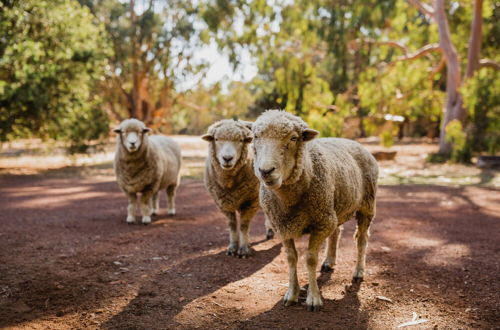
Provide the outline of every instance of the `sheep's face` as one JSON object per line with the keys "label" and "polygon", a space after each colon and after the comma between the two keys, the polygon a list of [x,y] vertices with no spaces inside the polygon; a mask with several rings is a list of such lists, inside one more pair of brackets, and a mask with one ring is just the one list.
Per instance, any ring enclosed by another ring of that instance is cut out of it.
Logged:
{"label": "sheep's face", "polygon": [[282,129],[277,137],[275,127],[270,126],[268,130],[265,129],[254,136],[254,151],[255,155],[254,170],[256,175],[265,186],[271,189],[279,189],[282,185],[291,175],[297,164],[298,151],[302,144],[316,137],[318,132],[308,128],[300,129],[290,129],[286,131]]}
{"label": "sheep's face", "polygon": [[141,121],[134,119],[130,119],[122,122],[118,128],[113,131],[118,134],[122,144],[126,149],[129,153],[133,153],[140,149],[140,148],[143,143],[144,136],[151,131]]}
{"label": "sheep's face", "polygon": [[209,129],[209,133],[201,137],[205,140],[212,143],[213,154],[216,158],[218,163],[222,169],[228,171],[234,169],[241,157],[246,157],[246,145],[252,141],[251,131],[243,126],[229,122],[225,125],[222,125],[213,129]]}

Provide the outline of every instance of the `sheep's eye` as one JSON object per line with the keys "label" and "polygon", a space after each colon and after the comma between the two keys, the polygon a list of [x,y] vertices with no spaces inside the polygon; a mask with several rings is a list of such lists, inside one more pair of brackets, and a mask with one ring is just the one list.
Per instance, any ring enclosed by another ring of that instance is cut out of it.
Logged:
{"label": "sheep's eye", "polygon": [[298,137],[292,137],[291,140],[292,141],[294,142],[298,140]]}

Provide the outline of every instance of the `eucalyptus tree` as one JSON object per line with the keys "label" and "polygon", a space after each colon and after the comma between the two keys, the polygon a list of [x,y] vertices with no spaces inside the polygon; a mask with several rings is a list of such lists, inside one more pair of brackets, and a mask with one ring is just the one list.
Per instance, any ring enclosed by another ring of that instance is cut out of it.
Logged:
{"label": "eucalyptus tree", "polygon": [[161,125],[164,129],[169,130],[171,109],[176,97],[176,88],[187,76],[196,74],[203,68],[203,64],[193,64],[191,60],[197,45],[202,43],[199,34],[202,27],[199,23],[197,0],[175,0],[166,2],[151,0],[138,1],[134,0],[127,1],[109,0],[79,0],[91,9],[98,21],[105,25],[114,50],[114,55],[111,59],[107,76],[103,83],[102,93],[107,101],[109,110],[118,120],[127,117],[134,117],[151,124]]}

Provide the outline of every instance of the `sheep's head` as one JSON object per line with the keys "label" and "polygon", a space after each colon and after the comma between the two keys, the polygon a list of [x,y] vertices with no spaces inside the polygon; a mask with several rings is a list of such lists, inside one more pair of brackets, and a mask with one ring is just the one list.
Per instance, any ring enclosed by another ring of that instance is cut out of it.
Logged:
{"label": "sheep's head", "polygon": [[215,123],[208,128],[207,134],[203,135],[202,139],[211,143],[210,148],[212,156],[223,170],[233,170],[244,156],[245,160],[247,156],[247,146],[252,140],[251,123],[247,122],[232,120],[222,120]]}
{"label": "sheep's head", "polygon": [[300,118],[284,111],[274,110],[265,111],[253,124],[255,158],[254,165],[254,170],[261,183],[271,189],[279,189],[283,183],[293,183],[297,181],[302,173],[304,157],[303,151],[305,143],[315,138],[319,134],[315,130],[308,128],[307,124]]}
{"label": "sheep's head", "polygon": [[143,142],[146,137],[148,132],[150,132],[150,128],[147,128],[143,122],[139,120],[135,119],[129,119],[122,121],[118,128],[114,129],[114,132],[117,133],[121,143],[129,153],[133,153],[140,149],[143,144]]}

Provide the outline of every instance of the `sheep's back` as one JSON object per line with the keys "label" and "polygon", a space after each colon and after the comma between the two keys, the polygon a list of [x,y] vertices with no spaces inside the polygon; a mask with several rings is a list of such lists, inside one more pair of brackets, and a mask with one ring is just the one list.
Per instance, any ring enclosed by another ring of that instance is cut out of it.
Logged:
{"label": "sheep's back", "polygon": [[355,141],[339,138],[322,138],[311,142],[310,147],[313,152],[313,157],[318,157],[322,159],[325,169],[333,180],[332,184],[335,186],[335,208],[341,222],[346,221],[355,210],[369,206],[373,204],[375,195],[378,176],[378,166],[374,158],[362,145]]}
{"label": "sheep's back", "polygon": [[151,148],[154,148],[154,151],[158,160],[162,165],[165,177],[163,186],[173,183],[177,182],[178,174],[180,170],[181,164],[181,150],[179,146],[173,139],[166,136],[160,135],[153,135],[149,137],[149,143]]}

